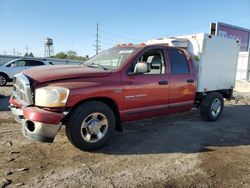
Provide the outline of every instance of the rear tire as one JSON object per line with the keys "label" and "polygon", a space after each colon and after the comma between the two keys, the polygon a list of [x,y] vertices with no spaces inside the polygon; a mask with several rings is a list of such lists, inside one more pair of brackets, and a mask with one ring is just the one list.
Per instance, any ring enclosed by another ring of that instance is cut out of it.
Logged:
{"label": "rear tire", "polygon": [[0,74],[0,86],[5,86],[6,85],[8,81],[8,77],[6,75],[2,74]]}
{"label": "rear tire", "polygon": [[115,116],[113,112],[110,107],[105,104],[101,102],[95,101],[91,101],[79,105],[71,114],[66,124],[66,133],[67,137],[72,144],[79,149],[85,151],[89,151],[97,149],[104,145],[108,140],[112,134],[115,127]]}
{"label": "rear tire", "polygon": [[223,111],[224,106],[224,102],[223,97],[220,93],[216,92],[212,93],[207,94],[203,99],[202,99],[200,107],[200,114],[202,119],[206,121],[216,121],[220,118]]}

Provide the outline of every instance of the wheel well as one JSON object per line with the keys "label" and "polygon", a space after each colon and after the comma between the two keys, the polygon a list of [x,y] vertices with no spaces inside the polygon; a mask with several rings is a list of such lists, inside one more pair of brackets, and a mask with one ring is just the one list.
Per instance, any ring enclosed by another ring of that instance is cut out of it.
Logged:
{"label": "wheel well", "polygon": [[71,113],[81,104],[86,103],[84,102],[94,101],[98,101],[103,103],[109,106],[114,113],[115,114],[116,122],[116,131],[122,132],[122,128],[120,115],[119,110],[117,103],[113,100],[109,98],[105,97],[95,97],[97,98],[92,98],[84,100],[79,102],[72,108],[71,108],[69,113],[66,118],[66,122],[67,121],[67,117],[70,116]]}
{"label": "wheel well", "polygon": [[230,89],[226,90],[220,90],[219,93],[222,94],[223,98],[230,99],[228,100],[232,99],[233,95],[233,89]]}
{"label": "wheel well", "polygon": [[222,90],[212,91],[204,93],[201,92],[197,93],[196,94],[195,102],[197,107],[199,107],[201,102],[205,96],[211,93],[218,93],[222,95],[223,97],[223,98],[231,100],[229,99],[232,99],[233,95],[233,89],[228,89],[226,90]]}
{"label": "wheel well", "polygon": [[4,75],[7,79],[9,82],[11,80],[7,74],[3,72],[0,72],[0,75]]}

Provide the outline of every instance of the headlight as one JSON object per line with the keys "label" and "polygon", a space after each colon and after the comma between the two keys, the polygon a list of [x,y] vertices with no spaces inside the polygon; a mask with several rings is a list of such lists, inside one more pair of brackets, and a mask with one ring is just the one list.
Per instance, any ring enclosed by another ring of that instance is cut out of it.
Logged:
{"label": "headlight", "polygon": [[48,86],[40,88],[39,88],[35,90],[35,104],[36,106],[47,107],[62,107],[66,104],[69,93],[69,89],[63,87],[53,86]]}

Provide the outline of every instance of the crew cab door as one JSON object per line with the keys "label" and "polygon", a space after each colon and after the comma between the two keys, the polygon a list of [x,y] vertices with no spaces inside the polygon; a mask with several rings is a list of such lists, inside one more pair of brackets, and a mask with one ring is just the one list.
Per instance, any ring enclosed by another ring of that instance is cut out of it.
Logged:
{"label": "crew cab door", "polygon": [[169,48],[165,50],[168,55],[171,72],[170,75],[170,81],[169,83],[170,87],[169,106],[169,110],[171,113],[174,112],[178,112],[190,110],[193,107],[195,98],[196,90],[196,78],[193,67],[191,58],[187,58],[187,53],[185,56],[185,52],[179,49],[175,48]]}
{"label": "crew cab door", "polygon": [[[169,79],[169,75],[166,72],[166,62],[164,54],[163,49],[150,49],[145,51],[133,62],[129,68],[128,72],[122,77],[123,87],[123,112],[127,120],[131,120],[143,118],[167,113],[169,94],[169,87],[168,83]],[[139,62],[146,62],[150,64],[151,69],[149,72],[141,74],[133,74],[135,65]]]}

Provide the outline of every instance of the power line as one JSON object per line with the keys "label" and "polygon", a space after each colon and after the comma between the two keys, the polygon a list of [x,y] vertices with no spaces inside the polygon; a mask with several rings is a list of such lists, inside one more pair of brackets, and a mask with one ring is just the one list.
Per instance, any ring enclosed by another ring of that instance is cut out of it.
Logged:
{"label": "power line", "polygon": [[109,45],[113,46],[116,45],[108,42],[102,42],[104,41],[100,42],[100,43]]}
{"label": "power line", "polygon": [[126,37],[112,33],[105,30],[99,30],[102,32],[112,36],[118,38],[129,40],[132,41],[130,40],[139,41],[141,42],[142,40],[131,38]]}
{"label": "power line", "polygon": [[91,34],[93,34],[95,31],[95,29],[90,29],[92,30],[88,30],[88,31],[78,35],[71,38],[72,40],[76,39],[85,38]]}
{"label": "power line", "polygon": [[[124,42],[120,40],[116,40],[112,38],[100,36],[100,38],[110,42],[111,41],[113,41],[115,43],[120,43]],[[102,41],[103,41],[104,40],[102,40]]]}
{"label": "power line", "polygon": [[92,30],[92,31],[87,32],[84,34],[83,34],[80,36],[74,38],[71,40],[77,40],[75,39],[80,40],[87,38],[91,35],[94,35],[95,31],[96,30]]}
{"label": "power line", "polygon": [[[207,22],[202,22],[194,25],[184,26],[178,27],[174,29],[181,30],[187,30],[185,31],[192,29],[194,31],[193,29],[196,28],[196,32],[199,31],[199,32],[206,27],[206,28],[208,27],[210,22],[213,22],[211,21],[205,21]],[[115,37],[128,40],[141,41],[143,40],[140,40],[132,38],[119,35],[112,33],[108,31],[106,31],[106,29],[110,29],[124,33],[129,34],[128,32],[122,31],[119,29],[114,28],[106,25],[104,25],[105,30],[99,30],[102,32],[112,36]],[[242,17],[245,16],[245,17],[249,15],[249,10],[245,10],[247,11],[243,11],[243,13],[239,15],[232,16],[219,18],[219,20],[224,20],[228,22],[229,21],[237,20]],[[155,33],[155,35],[160,37],[165,36],[175,35],[176,34],[172,34],[164,32],[165,33]],[[137,35],[137,33],[133,33],[133,35]],[[142,32],[141,35],[143,34]],[[145,38],[144,40],[146,40]]]}
{"label": "power line", "polygon": [[[99,28],[99,24],[96,24],[96,29],[93,29],[74,37],[71,39],[72,45],[74,45],[73,43],[91,42],[88,40],[91,40],[93,33],[93,39],[95,36],[95,43],[94,45],[96,54],[98,54],[101,49],[101,44],[112,45],[112,46],[118,43],[123,43],[129,41],[141,42],[146,40],[150,38],[150,36],[145,39],[145,38],[149,33],[148,34],[144,33],[138,34],[140,33],[129,32],[123,31],[119,29],[117,29],[112,26],[102,25],[101,29]],[[153,33],[149,35],[156,37],[154,38],[165,36],[169,36],[174,35],[176,34],[172,32],[175,30],[188,32],[190,31],[195,32],[199,31],[200,32],[204,30],[202,29],[209,27],[209,21],[204,21],[193,25],[189,24],[184,26],[178,26],[167,31],[169,33],[163,32],[165,33]],[[226,21],[230,21],[238,19],[241,17],[245,16],[245,17],[249,15],[249,10],[245,12],[244,12],[239,15],[231,16],[222,18],[218,18],[218,20]],[[94,34],[94,30],[95,30],[96,34]],[[128,37],[130,36],[135,36],[133,37]],[[119,34],[119,33],[123,33],[124,34]]]}
{"label": "power line", "polygon": [[102,27],[106,28],[110,30],[115,31],[129,35],[139,35],[140,36],[144,33],[138,33],[132,32],[134,33],[130,32],[122,31],[122,30],[112,27],[109,26],[105,24],[104,26],[102,23]]}

